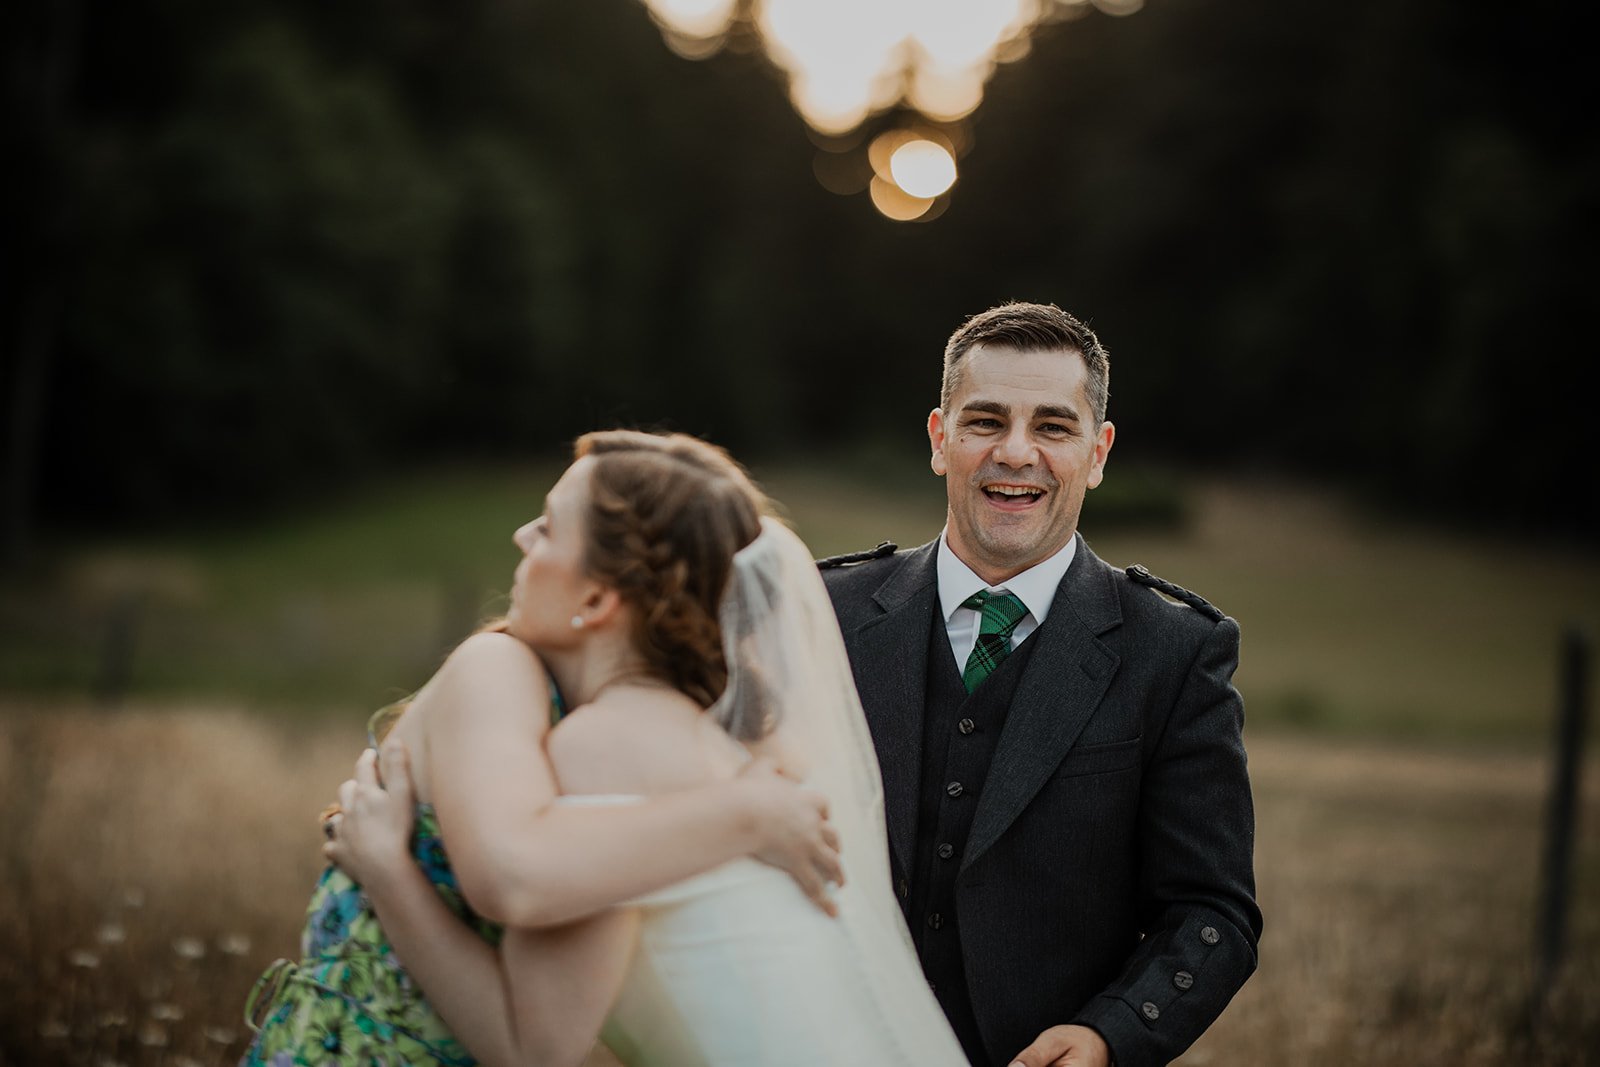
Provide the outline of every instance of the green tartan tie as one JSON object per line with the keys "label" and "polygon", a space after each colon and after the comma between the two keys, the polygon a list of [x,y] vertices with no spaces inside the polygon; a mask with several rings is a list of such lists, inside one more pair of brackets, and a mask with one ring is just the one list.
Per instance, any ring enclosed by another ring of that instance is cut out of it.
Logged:
{"label": "green tartan tie", "polygon": [[972,692],[1001,664],[1011,651],[1011,635],[1017,625],[1028,613],[1027,607],[1015,596],[1009,593],[993,593],[983,590],[965,600],[961,606],[977,610],[981,616],[979,633],[974,647],[963,672],[963,681],[968,693]]}

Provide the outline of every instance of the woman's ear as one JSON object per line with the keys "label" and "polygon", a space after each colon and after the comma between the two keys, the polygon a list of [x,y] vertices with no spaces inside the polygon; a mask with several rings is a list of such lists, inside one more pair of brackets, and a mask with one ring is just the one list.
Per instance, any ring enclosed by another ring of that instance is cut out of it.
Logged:
{"label": "woman's ear", "polygon": [[587,628],[599,628],[610,624],[624,612],[626,605],[618,590],[613,587],[595,583],[590,588],[582,602],[582,614]]}

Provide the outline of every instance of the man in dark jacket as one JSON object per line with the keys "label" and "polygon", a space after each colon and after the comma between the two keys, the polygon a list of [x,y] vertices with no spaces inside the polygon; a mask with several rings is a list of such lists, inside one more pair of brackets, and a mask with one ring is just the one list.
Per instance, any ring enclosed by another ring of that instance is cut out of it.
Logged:
{"label": "man in dark jacket", "polygon": [[1109,371],[1106,353],[1087,326],[1052,305],[1009,304],[975,316],[954,333],[946,349],[941,401],[928,420],[933,471],[946,478],[949,516],[941,537],[917,549],[894,553],[891,546],[822,564],[882,766],[895,883],[927,977],[974,1065],[1146,1067],[1175,1059],[1215,1019],[1255,967],[1261,920],[1254,898],[1252,804],[1242,740],[1242,701],[1230,682],[1238,657],[1239,627],[1204,600],[1139,568],[1114,569],[1097,558],[1076,530],[1085,491],[1099,485],[1115,432],[1105,417]]}

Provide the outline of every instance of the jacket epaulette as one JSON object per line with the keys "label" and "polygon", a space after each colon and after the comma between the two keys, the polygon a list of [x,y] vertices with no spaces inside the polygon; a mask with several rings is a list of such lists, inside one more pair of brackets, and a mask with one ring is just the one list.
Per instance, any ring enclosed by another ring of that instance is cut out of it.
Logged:
{"label": "jacket epaulette", "polygon": [[1222,621],[1225,617],[1224,613],[1199,595],[1153,574],[1143,566],[1137,564],[1126,568],[1126,573],[1133,581],[1156,590],[1191,607],[1216,622]]}
{"label": "jacket epaulette", "polygon": [[895,543],[885,540],[872,549],[832,556],[817,560],[816,565],[821,570],[832,569],[886,557],[897,551],[898,547]]}

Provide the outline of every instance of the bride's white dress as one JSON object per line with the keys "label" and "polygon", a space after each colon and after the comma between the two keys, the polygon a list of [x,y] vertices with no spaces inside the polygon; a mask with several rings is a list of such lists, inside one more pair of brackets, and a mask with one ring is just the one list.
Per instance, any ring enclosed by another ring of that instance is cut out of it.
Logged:
{"label": "bride's white dress", "polygon": [[718,616],[730,673],[727,690],[707,714],[736,741],[771,745],[793,759],[792,768],[829,799],[847,880],[834,897],[841,913],[831,919],[811,903],[787,875],[752,860],[739,860],[632,902],[642,915],[636,955],[602,1036],[629,1067],[966,1067],[959,1044],[926,983],[892,891],[879,769],[832,607],[810,553],[792,531],[767,519],[762,534],[738,554]]}
{"label": "bride's white dress", "polygon": [[[628,1067],[805,1067],[965,1064],[956,1040],[929,990],[897,917],[888,926],[850,884],[835,893],[841,914],[831,919],[807,899],[788,875],[746,858],[630,902],[642,914],[639,941],[627,976],[601,1038]],[[618,802],[637,798],[572,797],[564,802]]]}

